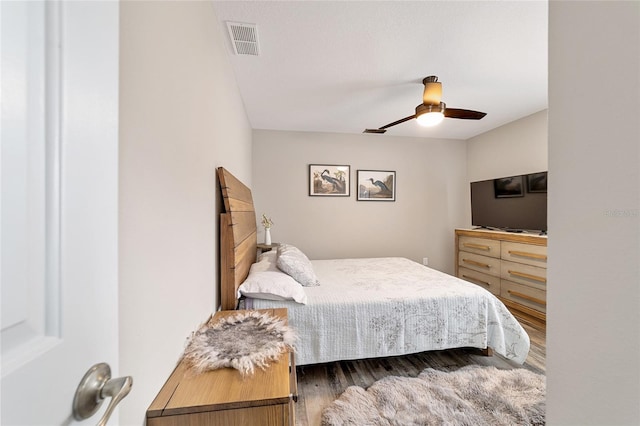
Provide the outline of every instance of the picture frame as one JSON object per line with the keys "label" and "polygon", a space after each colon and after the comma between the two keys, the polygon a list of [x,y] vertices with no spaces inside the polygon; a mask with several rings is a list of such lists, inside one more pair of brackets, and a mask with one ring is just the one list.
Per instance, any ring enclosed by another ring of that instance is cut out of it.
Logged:
{"label": "picture frame", "polygon": [[396,201],[396,172],[385,170],[357,170],[357,201]]}
{"label": "picture frame", "polygon": [[335,196],[350,197],[350,165],[309,164],[309,196]]}
{"label": "picture frame", "polygon": [[523,176],[521,175],[519,176],[514,176],[494,179],[494,190],[495,198],[504,198],[523,197],[524,193]]}
{"label": "picture frame", "polygon": [[526,175],[527,183],[527,191],[530,193],[547,193],[547,178],[548,172],[537,172],[539,173],[534,173]]}

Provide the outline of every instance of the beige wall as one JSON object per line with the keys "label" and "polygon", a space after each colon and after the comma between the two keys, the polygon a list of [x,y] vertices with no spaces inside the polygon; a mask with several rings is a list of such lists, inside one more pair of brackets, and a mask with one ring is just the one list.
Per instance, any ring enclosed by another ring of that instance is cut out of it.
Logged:
{"label": "beige wall", "polygon": [[530,173],[548,170],[548,154],[547,109],[512,122],[468,140],[467,151],[467,170],[469,182]]}
{"label": "beige wall", "polygon": [[525,174],[548,170],[548,112],[545,110],[519,119],[467,140],[467,182],[465,200],[465,207],[466,219],[462,227],[471,227],[471,216],[470,189],[468,183],[477,181],[509,176]]}
{"label": "beige wall", "polygon": [[[578,2],[550,1],[549,54],[549,264],[547,364],[548,390],[548,424],[555,425],[639,425],[640,418],[640,124],[640,2]],[[595,86],[598,96],[604,96],[612,107],[600,109],[596,117],[588,114],[585,106],[593,104]],[[601,30],[594,32],[594,22]]]}
{"label": "beige wall", "polygon": [[217,241],[219,200],[215,169],[222,164],[247,183],[251,184],[251,132],[226,54],[222,34],[209,2],[122,2],[120,18],[120,197],[119,226],[120,372],[135,377],[132,392],[120,405],[120,425],[143,425],[145,410],[172,370],[184,346],[185,338],[218,307]]}
{"label": "beige wall", "polygon": [[[290,243],[298,246],[312,259],[355,257],[403,256],[420,262],[427,256],[431,267],[453,273],[453,228],[465,224],[466,156],[465,141],[428,139],[372,135],[315,133],[255,130],[253,146],[253,193],[258,214],[265,212],[276,222],[271,231],[273,241]],[[351,166],[351,197],[309,197],[308,192],[309,164],[347,164]],[[370,202],[356,201],[355,183],[357,169],[396,170],[397,193],[396,202]],[[260,227],[259,242],[264,237]]]}

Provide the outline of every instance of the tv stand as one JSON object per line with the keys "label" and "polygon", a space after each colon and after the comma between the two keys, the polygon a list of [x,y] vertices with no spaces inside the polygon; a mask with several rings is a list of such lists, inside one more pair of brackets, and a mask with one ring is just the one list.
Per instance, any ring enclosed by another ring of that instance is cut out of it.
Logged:
{"label": "tv stand", "polygon": [[494,228],[489,227],[487,226],[478,226],[472,229],[477,230],[482,230],[493,231],[497,231],[500,229]]}
{"label": "tv stand", "polygon": [[505,231],[456,229],[455,234],[456,256],[455,275],[482,287],[494,294],[513,312],[517,312],[519,316],[540,324],[546,324],[546,299],[547,237],[523,232],[519,233]]}

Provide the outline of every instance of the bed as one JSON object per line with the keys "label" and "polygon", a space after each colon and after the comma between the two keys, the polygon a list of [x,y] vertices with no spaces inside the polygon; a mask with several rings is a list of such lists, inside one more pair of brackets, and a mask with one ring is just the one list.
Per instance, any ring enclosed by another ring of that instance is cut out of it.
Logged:
{"label": "bed", "polygon": [[[529,337],[519,323],[499,300],[489,292],[476,285],[401,257],[321,260],[309,260],[295,247],[286,245],[257,257],[256,218],[250,189],[225,169],[219,168],[218,173],[225,209],[220,218],[221,292],[222,309],[237,309],[239,294],[244,295],[243,306],[250,309],[287,308],[290,324],[300,337],[296,346],[296,364],[303,365],[343,360],[393,356],[426,351],[467,347],[492,350],[518,363],[523,363],[529,351]],[[299,277],[299,270],[290,271],[279,263],[291,254],[302,257],[304,277]]]}

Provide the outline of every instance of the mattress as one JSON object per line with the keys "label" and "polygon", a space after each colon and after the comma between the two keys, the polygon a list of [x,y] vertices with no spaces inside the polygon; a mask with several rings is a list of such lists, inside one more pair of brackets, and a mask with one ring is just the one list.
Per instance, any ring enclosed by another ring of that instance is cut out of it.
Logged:
{"label": "mattress", "polygon": [[392,356],[427,351],[465,347],[482,348],[491,347],[496,353],[522,364],[528,355],[530,340],[524,329],[501,302],[489,292],[478,286],[404,258],[364,258],[355,259],[313,260],[312,265],[321,285],[315,287],[305,287],[308,303],[304,305],[291,301],[277,301],[258,299],[247,299],[247,306],[256,309],[280,307],[288,308],[289,323],[300,336],[296,345],[296,364],[302,365],[344,360]]}

